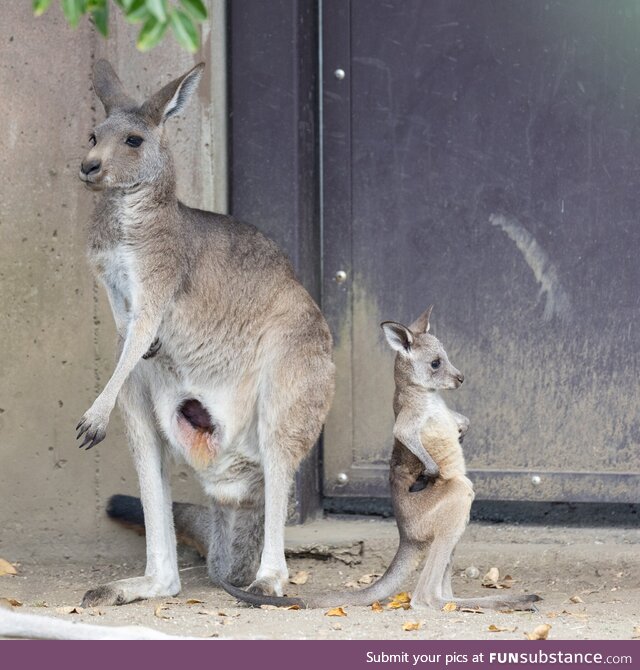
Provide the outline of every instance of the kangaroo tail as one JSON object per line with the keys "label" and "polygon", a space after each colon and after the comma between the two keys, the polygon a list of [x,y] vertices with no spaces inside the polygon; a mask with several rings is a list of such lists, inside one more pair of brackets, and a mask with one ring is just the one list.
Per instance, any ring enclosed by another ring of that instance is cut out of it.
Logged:
{"label": "kangaroo tail", "polygon": [[346,605],[364,606],[385,598],[399,591],[402,585],[415,569],[419,563],[423,550],[423,545],[401,540],[400,544],[394,558],[382,577],[370,586],[356,591],[340,591],[314,597],[286,597],[270,596],[248,592],[223,581],[219,583],[230,595],[253,606],[269,605],[280,607],[288,607],[295,606],[306,609]]}
{"label": "kangaroo tail", "polygon": [[[180,543],[194,548],[201,556],[206,557],[211,535],[211,520],[208,510],[204,506],[187,503],[173,503],[173,510],[174,524],[178,541]],[[145,534],[145,527],[143,507],[140,499],[132,496],[117,494],[109,499],[107,507],[107,515],[116,522],[141,534]]]}

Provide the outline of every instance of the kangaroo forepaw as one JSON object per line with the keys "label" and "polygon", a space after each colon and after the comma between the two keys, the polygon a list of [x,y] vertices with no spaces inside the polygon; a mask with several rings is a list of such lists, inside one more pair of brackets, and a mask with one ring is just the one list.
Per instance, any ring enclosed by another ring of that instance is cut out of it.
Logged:
{"label": "kangaroo forepaw", "polygon": [[155,357],[162,345],[159,338],[155,338],[147,351],[142,357],[145,360]]}
{"label": "kangaroo forepaw", "polygon": [[92,406],[85,414],[76,427],[77,432],[76,439],[80,440],[84,435],[84,439],[78,448],[86,447],[87,450],[95,446],[103,440],[106,436],[106,430],[109,418],[109,414],[94,410]]}

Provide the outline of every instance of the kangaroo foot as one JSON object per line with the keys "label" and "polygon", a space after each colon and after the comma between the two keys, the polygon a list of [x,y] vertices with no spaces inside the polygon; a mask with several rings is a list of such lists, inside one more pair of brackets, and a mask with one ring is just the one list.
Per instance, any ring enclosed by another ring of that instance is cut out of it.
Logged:
{"label": "kangaroo foot", "polygon": [[109,583],[87,591],[82,599],[82,607],[89,607],[113,605],[121,605],[143,599],[162,596],[172,597],[180,593],[180,584],[178,579],[167,584],[159,582],[151,577],[146,576],[120,580]]}

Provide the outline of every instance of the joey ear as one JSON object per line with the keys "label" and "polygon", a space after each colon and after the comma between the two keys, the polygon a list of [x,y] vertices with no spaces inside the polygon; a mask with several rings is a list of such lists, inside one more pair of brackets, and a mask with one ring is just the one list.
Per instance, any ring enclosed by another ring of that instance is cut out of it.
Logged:
{"label": "joey ear", "polygon": [[110,63],[104,59],[100,59],[94,64],[92,78],[94,90],[104,106],[107,116],[116,108],[134,108],[137,106],[134,100],[127,95],[121,82]]}
{"label": "joey ear", "polygon": [[199,63],[187,73],[169,83],[148,99],[142,106],[140,112],[156,125],[160,125],[172,116],[181,112],[198,84],[205,64]]}
{"label": "joey ear", "polygon": [[414,336],[408,328],[399,323],[391,321],[386,321],[381,324],[382,328],[388,343],[394,350],[405,353],[409,351],[414,341]]}
{"label": "joey ear", "polygon": [[412,332],[417,334],[429,332],[430,328],[430,316],[434,305],[430,305],[427,310],[414,321],[410,327],[410,329]]}

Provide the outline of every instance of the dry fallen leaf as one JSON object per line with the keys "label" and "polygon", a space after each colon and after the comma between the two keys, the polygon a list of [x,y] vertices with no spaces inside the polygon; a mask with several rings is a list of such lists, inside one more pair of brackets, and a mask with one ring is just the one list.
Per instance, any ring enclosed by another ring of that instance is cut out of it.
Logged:
{"label": "dry fallen leaf", "polygon": [[348,615],[342,607],[336,607],[329,609],[326,613],[325,611],[325,616],[340,617],[345,617]]}
{"label": "dry fallen leaf", "polygon": [[570,601],[575,604],[582,603],[584,602],[582,598],[578,595],[573,595],[575,596],[570,597]]}
{"label": "dry fallen leaf", "polygon": [[13,598],[6,598],[2,597],[4,598],[0,598],[0,606],[4,606],[8,608],[10,608],[19,607],[23,605],[23,603]]}
{"label": "dry fallen leaf", "polygon": [[266,604],[262,604],[264,605],[260,605],[260,609],[267,610],[276,610],[280,609],[278,606]]}
{"label": "dry fallen leaf", "polygon": [[405,631],[414,631],[419,630],[422,626],[422,622],[407,622],[403,623],[402,628]]}
{"label": "dry fallen leaf", "polygon": [[290,610],[299,610],[301,609],[299,605],[295,604],[288,606],[283,608],[283,609]]}
{"label": "dry fallen leaf", "polygon": [[457,605],[453,602],[448,602],[442,607],[442,611],[445,612],[452,612],[457,610],[458,609]]}
{"label": "dry fallen leaf", "polygon": [[485,588],[504,589],[508,589],[512,587],[515,582],[514,578],[510,575],[506,575],[501,581],[499,571],[496,567],[492,567],[484,576],[481,583]]}
{"label": "dry fallen leaf", "polygon": [[305,571],[298,571],[294,576],[289,579],[289,582],[296,585],[302,585],[306,584],[309,578],[309,573]]}
{"label": "dry fallen leaf", "polygon": [[636,626],[635,625],[633,632],[632,639],[640,639],[640,625]]}
{"label": "dry fallen leaf", "polygon": [[387,606],[388,609],[410,609],[411,594],[407,592],[402,592],[393,596]]}
{"label": "dry fallen leaf", "polygon": [[515,581],[510,575],[506,575],[503,579],[498,585],[498,588],[503,588],[507,589],[511,588]]}
{"label": "dry fallen leaf", "polygon": [[169,609],[167,605],[165,604],[161,604],[156,607],[154,611],[154,616],[161,619],[170,619],[171,617],[167,614],[164,613]]}
{"label": "dry fallen leaf", "polygon": [[484,610],[481,607],[473,608],[464,607],[459,609],[460,612],[472,613],[477,614],[484,614]]}
{"label": "dry fallen leaf", "polygon": [[375,601],[371,606],[372,611],[376,612],[380,612],[384,611],[384,609],[380,603],[379,601]]}
{"label": "dry fallen leaf", "polygon": [[552,626],[549,624],[541,624],[534,629],[531,633],[525,632],[524,634],[527,639],[532,640],[543,640],[547,639],[550,630]]}
{"label": "dry fallen leaf", "polygon": [[190,600],[189,598],[186,602],[187,605],[202,604],[205,602],[203,601],[198,599],[192,598]]}
{"label": "dry fallen leaf", "polygon": [[488,631],[491,632],[513,632],[518,629],[516,628],[518,627],[505,627],[497,626],[491,623],[488,627]]}
{"label": "dry fallen leaf", "polygon": [[498,581],[500,576],[498,568],[492,567],[484,576],[482,580],[482,586],[494,588]]}
{"label": "dry fallen leaf", "polygon": [[332,629],[335,630],[342,630],[342,626],[341,623],[337,622],[334,622],[331,626]]}
{"label": "dry fallen leaf", "polygon": [[346,588],[358,588],[362,586],[371,584],[381,577],[381,573],[371,573],[363,575],[355,581],[352,580],[345,583]]}
{"label": "dry fallen leaf", "polygon": [[15,567],[10,563],[4,559],[0,557],[0,576],[9,575],[16,575],[17,571]]}

